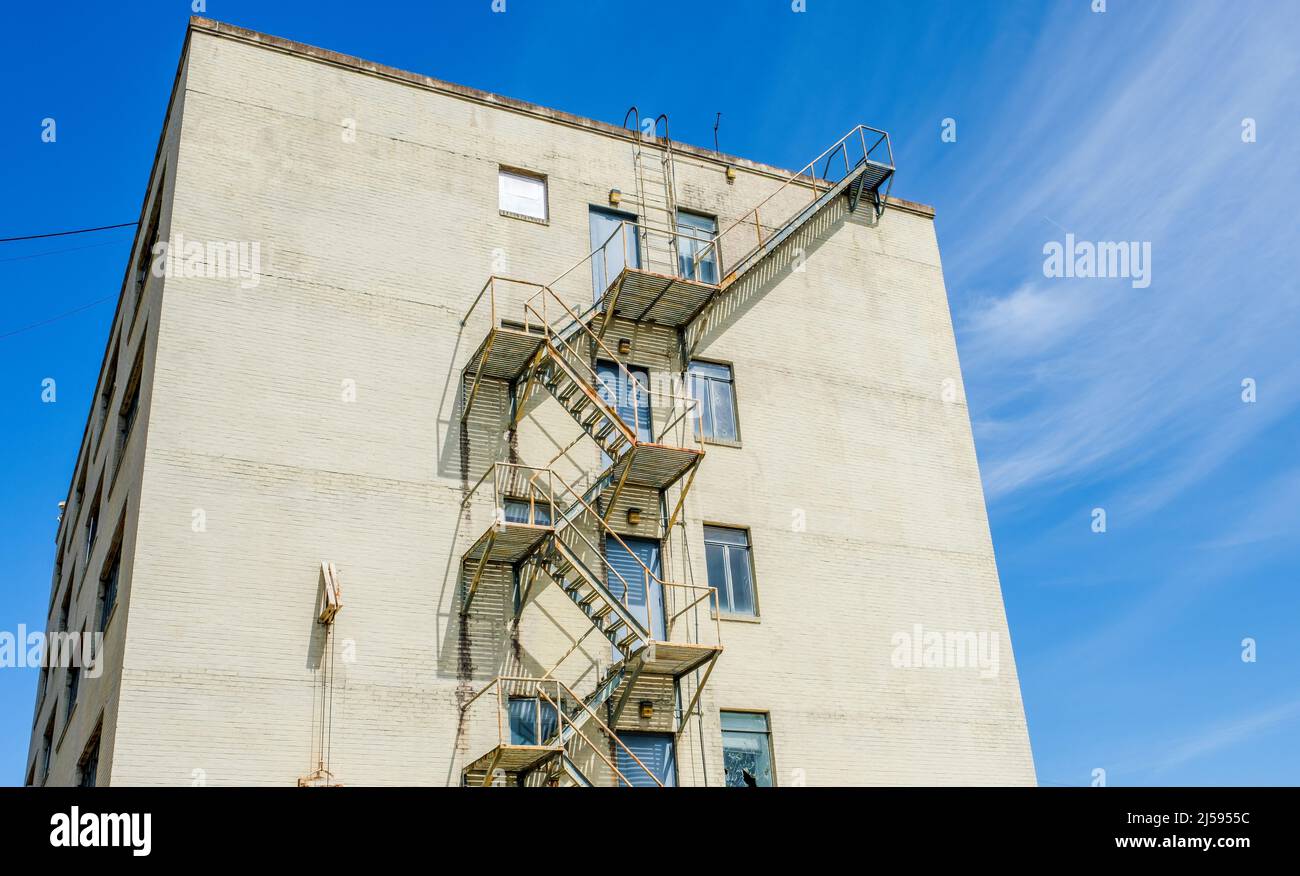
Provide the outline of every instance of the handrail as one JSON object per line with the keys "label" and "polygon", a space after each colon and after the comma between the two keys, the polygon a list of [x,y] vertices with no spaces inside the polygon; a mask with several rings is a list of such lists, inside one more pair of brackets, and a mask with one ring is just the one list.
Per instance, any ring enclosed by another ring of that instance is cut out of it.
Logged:
{"label": "handrail", "polygon": [[[590,506],[576,490],[558,473],[553,473],[553,479],[559,482],[563,488],[575,498],[575,504],[581,504],[586,512],[596,517],[607,536],[612,536],[636,561],[642,568],[645,575],[656,582],[662,584],[668,583],[653,572],[631,549],[594,508]],[[566,508],[566,513],[574,507],[574,504]]]}
{"label": "handrail", "polygon": [[[671,635],[673,622],[692,607],[709,597],[712,587],[668,581],[653,571],[627,544],[623,539],[585,500],[558,472],[551,475],[575,500],[574,504],[567,506],[562,519],[569,523],[568,513],[579,504],[596,521],[608,537],[612,537],[641,568],[646,595],[647,619],[645,629],[650,639],[654,639],[655,621],[654,599],[650,598],[651,584],[658,584],[665,597],[664,612],[668,611],[668,588],[689,592],[693,591],[702,592],[680,610],[664,618],[664,634],[667,641],[672,641]],[[623,575],[611,566],[610,568],[624,585],[623,605],[630,609],[626,602],[626,596],[630,589],[629,583]],[[576,529],[578,535],[594,552],[601,553],[581,531]],[[557,524],[555,533],[558,538],[563,532]],[[556,501],[552,494],[551,500],[554,507]],[[716,634],[720,640],[720,628]]]}
{"label": "handrail", "polygon": [[[504,499],[515,498],[526,499],[529,503],[529,521],[515,524],[552,528],[554,523],[553,488],[544,489],[537,480],[544,475],[549,479],[556,475],[549,467],[532,466],[519,463],[498,461],[490,464],[484,472],[461,500],[462,507],[471,500],[490,475],[494,475],[493,480],[493,493],[494,507],[499,513],[504,511]],[[527,495],[510,492],[510,484],[503,484],[503,479],[515,470],[534,472],[526,481]],[[536,498],[534,490],[542,494],[547,501],[552,503],[552,524],[536,524]],[[494,520],[494,526],[503,521]]]}
{"label": "handrail", "polygon": [[[497,473],[498,477],[494,477],[494,508],[499,510],[503,508],[498,486],[501,469],[529,470],[535,472],[528,480],[530,490],[538,490],[550,507],[550,525],[522,524],[550,530],[557,538],[569,529],[595,554],[603,557],[603,552],[579,527],[569,526],[578,515],[572,512],[579,506],[596,520],[608,536],[612,536],[642,568],[644,591],[649,594],[651,579],[663,586],[668,585],[648,567],[582,496],[557,473],[551,470],[516,463],[496,462],[491,464],[462,503],[469,499],[490,473]],[[626,576],[606,561],[606,571],[613,573],[622,584],[623,593],[621,598],[610,591],[607,580],[602,580],[571,547],[559,542],[567,561],[603,589],[607,597],[621,606],[619,617],[646,640],[652,638],[654,626],[653,600],[647,599],[647,623],[643,624],[633,613],[627,599],[633,589]],[[561,511],[553,484],[557,479],[574,500]],[[544,487],[537,479],[544,473],[549,483]],[[535,506],[530,506],[530,520],[536,520]],[[496,514],[489,531],[499,525],[500,521]]]}
{"label": "handrail", "polygon": [[460,321],[460,325],[464,326],[485,295],[488,295],[490,311],[490,324],[491,328],[496,328],[496,291],[495,286],[497,282],[508,283],[534,287],[540,285],[534,282],[498,274],[494,274],[489,276]]}
{"label": "handrail", "polygon": [[[584,514],[594,521],[607,539],[612,538],[641,569],[646,600],[646,619],[644,623],[634,614],[628,600],[633,588],[626,575],[604,560],[606,578],[602,579],[569,545],[559,542],[566,560],[603,589],[605,596],[621,605],[620,617],[647,641],[655,639],[656,600],[649,598],[653,585],[659,585],[664,596],[664,634],[667,641],[673,641],[672,626],[682,615],[709,597],[712,587],[671,581],[656,573],[634,552],[622,537],[589,502],[585,494],[581,493],[560,474],[549,468],[509,462],[494,462],[487,469],[461,503],[468,501],[486,480],[489,474],[493,475],[495,509],[503,509],[501,481],[504,473],[518,472],[520,477],[529,472],[526,481],[530,504],[530,522],[513,524],[550,530],[557,539],[570,531],[592,553],[604,559],[604,551],[574,522]],[[549,525],[541,526],[535,523],[537,495],[550,507]],[[697,593],[682,608],[673,611],[668,596],[673,592]],[[622,585],[622,596],[612,593],[608,584],[609,571]],[[495,514],[492,529],[501,523]],[[566,493],[569,500],[566,505],[562,499]],[[554,488],[557,481],[562,490]]]}
{"label": "handrail", "polygon": [[[611,605],[617,612],[620,619],[644,641],[648,641],[650,637],[649,631],[632,613],[632,608],[627,602],[627,597],[631,590],[626,578],[616,569],[608,567],[624,584],[624,593],[621,599],[613,594],[606,583],[597,576],[570,546],[559,540],[559,534],[555,534],[555,542],[564,558],[570,565],[581,568],[592,584],[599,587],[610,598]],[[594,550],[599,550],[580,532],[579,537]]]}
{"label": "handrail", "polygon": [[[570,376],[588,399],[598,406],[605,415],[624,436],[629,441],[636,441],[638,432],[635,426],[627,424],[613,407],[600,396],[598,389],[592,384],[598,381],[599,376],[590,366],[586,366],[579,357],[579,363],[570,362],[548,338],[545,342],[559,365],[571,372]],[[581,374],[577,373],[579,366],[592,375],[592,380],[588,380]],[[568,352],[574,352],[565,347]]]}
{"label": "handrail", "polygon": [[[693,242],[703,244],[691,257],[691,279],[699,281],[701,264],[710,258],[714,260],[720,281],[725,276],[720,241],[741,225],[753,222],[759,238],[759,245],[750,249],[736,264],[741,264],[762,246],[763,239],[759,211],[789,186],[796,184],[811,187],[814,200],[844,178],[832,182],[828,176],[831,160],[837,152],[843,154],[846,177],[855,165],[849,160],[848,147],[856,135],[861,151],[859,163],[870,162],[891,169],[895,166],[891,142],[887,132],[859,123],[800,169],[788,175],[777,188],[711,238],[701,236],[697,228],[688,233],[672,228],[657,228],[645,221],[623,220],[600,245],[579,259],[546,285],[503,277],[491,277],[475,298],[461,323],[465,323],[495,279],[551,289],[570,274],[602,253],[603,267],[608,278],[607,247],[616,235],[623,234],[624,265],[630,264],[627,235],[630,226],[651,234],[663,234],[675,238],[684,237]],[[887,163],[883,164],[872,157],[883,143]],[[579,322],[593,313],[600,306],[598,302],[574,319]],[[816,165],[825,158],[827,163],[821,176],[816,173]],[[662,115],[655,120],[656,134],[661,117],[665,122],[665,140],[667,140],[667,118]],[[492,301],[492,323],[495,328],[495,301]],[[867,146],[867,132],[877,137]],[[628,115],[636,111],[634,107],[629,110]],[[599,290],[603,299],[605,290]]]}
{"label": "handrail", "polygon": [[[578,704],[583,711],[612,739],[624,750],[659,787],[664,786],[658,778],[622,741],[615,732],[611,729],[565,684],[556,680],[557,685],[565,690]],[[568,718],[569,723],[587,743],[589,747],[595,748],[572,719]],[[612,764],[609,764],[625,783],[631,786],[631,782],[627,779],[625,775]],[[558,713],[562,714],[562,710],[555,704]],[[539,689],[539,693],[545,698],[545,692]]]}
{"label": "handrail", "polygon": [[[663,784],[654,773],[585,702],[566,684],[558,679],[516,675],[501,675],[493,678],[459,706],[464,715],[479,698],[491,691],[496,692],[497,732],[497,745],[508,745],[505,718],[506,685],[519,687],[509,694],[522,699],[531,699],[537,702],[534,718],[534,737],[540,747],[556,746],[566,754],[570,754],[564,731],[567,726],[608,766],[614,778],[632,787],[631,780],[583,731],[574,716],[584,713],[661,788]],[[556,717],[556,732],[544,738],[541,732],[543,721],[543,702],[553,709]],[[566,699],[579,707],[571,713],[563,704]],[[553,686],[553,695],[546,690],[547,685]]]}
{"label": "handrail", "polygon": [[[888,157],[888,167],[892,169],[894,165],[892,149],[887,132],[864,125],[858,124],[802,168],[789,176],[774,191],[753,207],[748,210],[717,234],[707,248],[718,252],[717,261],[721,264],[720,241],[729,233],[752,217],[760,238],[759,245],[746,253],[736,264],[741,264],[757,249],[761,248],[762,242],[761,226],[758,222],[758,211],[793,183],[812,186],[814,202],[822,193],[815,167],[823,158],[827,158],[827,167],[825,172],[829,173],[830,159],[836,151],[844,151],[845,177],[852,171],[848,151],[848,145],[856,134],[862,150],[861,162],[874,161],[871,156],[883,141]],[[869,148],[866,144],[867,132],[881,135]],[[827,190],[836,184],[823,175],[820,180],[829,183]],[[697,263],[701,256],[699,252],[694,256]]]}
{"label": "handrail", "polygon": [[[635,387],[637,392],[644,392],[652,408],[673,408],[682,413],[670,420],[657,436],[662,437],[688,413],[699,409],[699,400],[654,389],[645,385],[619,358],[574,310],[559,297],[549,285],[540,285],[537,292],[532,295],[525,304],[525,330],[530,332],[532,325],[527,316],[535,318],[548,340],[554,338],[556,343],[575,358],[576,362],[564,361],[570,367],[584,371],[591,379],[582,381],[594,387],[602,385],[596,370],[588,364],[584,355],[573,347],[573,335],[583,331],[616,367],[629,387]],[[548,312],[548,301],[553,300],[562,310],[561,316],[568,316],[570,321],[563,330],[557,330],[551,322]],[[631,407],[633,415],[632,433],[626,436],[633,441],[640,432],[640,406],[634,403]],[[611,410],[617,422],[622,423],[622,416]],[[534,302],[540,299],[540,311]],[[570,333],[576,327],[578,331]]]}
{"label": "handrail", "polygon": [[[634,221],[625,219],[620,221],[611,233],[601,244],[574,263],[547,284],[535,284],[553,287],[573,272],[594,259],[600,253],[606,252],[610,243],[616,235],[624,234],[625,238],[622,245],[625,258],[625,265],[630,264],[626,257],[629,251],[626,228],[636,228],[645,232],[647,236],[654,234],[677,238],[684,237],[698,241],[697,237],[673,228],[655,225],[643,220]],[[607,256],[602,256],[605,273],[608,278],[608,263]],[[602,298],[606,289],[600,290]],[[693,279],[699,279],[697,274]]]}

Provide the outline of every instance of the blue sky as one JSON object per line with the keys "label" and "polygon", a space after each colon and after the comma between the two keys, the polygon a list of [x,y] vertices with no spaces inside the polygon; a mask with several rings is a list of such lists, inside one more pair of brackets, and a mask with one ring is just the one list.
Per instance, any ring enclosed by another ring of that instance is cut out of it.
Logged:
{"label": "blue sky", "polygon": [[[795,168],[857,122],[890,130],[899,169],[894,194],[933,205],[1039,780],[1044,785],[1087,785],[1100,767],[1111,784],[1300,784],[1300,343],[1300,259],[1293,208],[1299,196],[1300,8],[1292,4],[1108,0],[1100,14],[1087,2],[807,2],[801,14],[786,0],[719,3],[598,4],[507,0],[505,14],[492,14],[489,0],[450,3],[207,2],[208,16],[618,124],[629,104],[670,116],[674,138],[711,146],[716,111],[723,150]],[[121,4],[10,4],[0,16],[0,71],[6,84],[0,115],[0,237],[136,220],[191,6],[185,1]],[[0,245],[0,459],[4,467],[0,509],[0,630],[45,623],[57,504],[66,494],[131,241],[129,230]],[[1150,242],[1152,283],[1043,276],[1043,246],[1069,233],[1079,240]],[[0,783],[21,783],[32,716],[36,671],[0,669]],[[58,402],[40,403],[43,378],[58,380]],[[1258,662],[1241,661],[1243,638],[1257,640]],[[41,142],[41,121],[56,119],[57,142]],[[1106,510],[1107,532],[1092,532],[1094,507]],[[1242,401],[1242,379],[1256,381],[1257,401]],[[956,142],[941,140],[943,119],[956,120]],[[1256,142],[1242,142],[1245,118],[1255,119]]]}

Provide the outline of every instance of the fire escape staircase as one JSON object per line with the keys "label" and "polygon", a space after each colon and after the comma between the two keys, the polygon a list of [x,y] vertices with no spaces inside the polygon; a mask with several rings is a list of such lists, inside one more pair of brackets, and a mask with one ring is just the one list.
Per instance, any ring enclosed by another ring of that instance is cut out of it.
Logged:
{"label": "fire escape staircase", "polygon": [[[510,428],[514,429],[531,398],[544,391],[557,401],[609,462],[582,494],[560,481],[568,496],[562,511],[554,472],[543,468],[548,487],[539,489],[536,473],[527,479],[528,516],[524,522],[499,519],[463,555],[462,612],[468,612],[489,563],[505,564],[516,570],[515,618],[540,581],[553,581],[587,619],[589,627],[569,654],[593,631],[608,641],[617,657],[584,699],[553,679],[496,678],[470,701],[497,687],[499,744],[464,767],[465,784],[493,784],[500,775],[515,783],[592,785],[576,760],[575,745],[604,761],[616,783],[633,784],[583,732],[584,723],[598,725],[614,746],[623,744],[596,713],[603,705],[614,727],[640,677],[665,675],[674,681],[703,668],[683,717],[691,714],[722,646],[673,641],[669,622],[665,641],[655,641],[650,624],[628,605],[629,582],[622,581],[622,598],[611,589],[609,576],[591,568],[590,557],[602,555],[582,528],[619,539],[607,523],[610,512],[627,484],[664,491],[683,480],[666,532],[671,531],[703,454],[695,442],[691,401],[657,431],[638,421],[638,404],[631,404],[632,423],[609,395],[592,361],[598,357],[616,363],[620,377],[637,392],[648,392],[604,344],[603,337],[615,317],[678,327],[689,325],[721,294],[749,273],[838,198],[846,198],[852,213],[867,199],[880,217],[895,173],[888,134],[861,125],[852,130],[706,244],[694,247],[688,276],[680,276],[672,176],[672,151],[665,133],[660,182],[668,193],[662,206],[669,228],[651,229],[648,224],[624,223],[607,242],[547,286],[491,276],[467,313],[462,326],[486,294],[491,304],[489,331],[464,368],[461,422],[467,425],[485,380],[504,382],[510,406]],[[604,271],[593,275],[609,277],[608,257],[616,236],[624,254],[620,267],[591,307],[579,315],[552,289],[582,266],[605,258]],[[519,745],[503,736],[504,692],[511,685],[534,703],[536,744]],[[530,286],[523,322],[497,321],[497,285]],[[774,210],[773,199],[793,186],[811,198],[774,229],[762,225],[761,210]],[[648,212],[647,174],[639,131],[633,142],[639,200]],[[701,264],[711,259],[720,283],[701,282]],[[756,238],[731,265],[724,265],[724,254],[741,250],[750,231]],[[643,587],[684,587],[657,580],[647,567]],[[674,619],[708,599],[707,594],[690,599]],[[673,263],[665,273],[650,270],[656,259]],[[529,467],[498,462],[490,472]],[[501,477],[493,478],[501,509]],[[542,714],[553,715],[553,726],[543,726]],[[659,780],[628,752],[656,785]],[[634,250],[645,255],[634,260],[625,256]]]}
{"label": "fire escape staircase", "polygon": [[[581,725],[606,706],[606,719],[599,725],[615,746],[622,744],[609,726],[616,726],[641,678],[653,686],[657,677],[673,682],[697,670],[704,670],[682,715],[690,715],[722,649],[717,640],[717,620],[713,619],[714,641],[704,641],[698,619],[692,635],[689,620],[676,622],[689,612],[707,612],[711,588],[665,582],[638,560],[642,581],[631,581],[606,561],[597,541],[586,533],[599,531],[605,540],[623,540],[605,524],[589,500],[603,487],[599,480],[581,495],[551,470],[498,462],[491,470],[497,503],[504,492],[528,497],[517,501],[528,509],[522,518],[495,523],[465,554],[463,580],[469,581],[463,605],[469,605],[488,562],[511,564],[519,569],[514,605],[516,618],[538,588],[552,581],[584,616],[589,627],[558,663],[579,649],[592,632],[610,644],[611,662],[588,696],[550,699],[533,707],[536,715],[548,708],[561,719],[547,734],[539,726],[533,738],[544,740],[538,745],[507,741],[503,732],[496,745],[466,766],[462,777],[467,784],[491,784],[490,777],[504,774],[511,784],[537,772],[550,772],[548,781],[582,785],[588,780],[571,760],[574,743],[591,747]],[[655,618],[652,599],[641,600],[642,615],[628,595],[657,592],[663,594],[662,609],[673,617]],[[614,769],[615,783],[634,784]],[[549,680],[515,679],[516,686]],[[651,631],[662,628],[661,641]],[[568,503],[555,488],[558,483]]]}

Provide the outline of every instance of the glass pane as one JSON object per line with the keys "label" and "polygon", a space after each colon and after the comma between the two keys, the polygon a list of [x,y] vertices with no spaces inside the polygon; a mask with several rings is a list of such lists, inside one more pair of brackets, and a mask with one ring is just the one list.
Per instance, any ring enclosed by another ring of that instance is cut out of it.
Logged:
{"label": "glass pane", "polygon": [[529,519],[529,507],[527,501],[515,499],[506,499],[503,504],[504,520],[509,523],[527,523]]}
{"label": "glass pane", "polygon": [[[677,240],[679,256],[679,276],[708,283],[716,283],[715,261],[712,247],[705,248],[707,244],[716,234],[716,219],[710,217],[678,211],[677,229],[680,235]],[[695,262],[695,256],[702,252],[706,254],[699,260],[698,271]]]}
{"label": "glass pane", "polygon": [[754,615],[754,603],[749,560],[749,550],[735,547],[729,547],[728,554],[732,592],[732,613]]}
{"label": "glass pane", "polygon": [[639,228],[634,224],[622,225],[623,222],[635,223],[637,217],[632,214],[617,213],[592,208],[590,212],[589,224],[594,297],[598,301],[625,266],[639,267]]}
{"label": "glass pane", "polygon": [[743,731],[762,733],[767,733],[769,729],[767,715],[763,713],[749,712],[732,712],[722,711],[721,716],[721,725],[724,730]]}
{"label": "glass pane", "polygon": [[605,361],[597,361],[597,392],[602,401],[615,410],[624,423],[635,430],[638,440],[649,441],[652,434],[649,390],[650,382],[648,372],[643,369],[626,369]]}
{"label": "glass pane", "polygon": [[704,529],[704,537],[706,541],[739,545],[745,547],[749,546],[748,534],[745,530],[727,527],[710,526],[706,525]]}
{"label": "glass pane", "polygon": [[506,498],[503,503],[504,520],[508,523],[531,524],[541,526],[551,525],[551,508],[548,502],[534,500],[531,507],[528,499]]}
{"label": "glass pane", "polygon": [[767,734],[723,732],[723,745],[725,781],[727,787],[772,787],[770,749]]}
{"label": "glass pane", "polygon": [[730,600],[726,580],[726,548],[720,545],[706,544],[706,561],[708,585],[718,589],[718,598],[721,603],[720,610],[724,612],[730,612]]}
{"label": "glass pane", "polygon": [[[616,765],[633,787],[655,786],[655,780],[645,771],[648,770],[666,787],[675,785],[675,756],[673,735],[630,732],[619,735],[627,751],[622,745],[616,748]],[[629,751],[640,761],[640,766],[632,757]]]}
{"label": "glass pane", "polygon": [[712,437],[714,430],[709,392],[709,381],[700,377],[691,377],[691,384],[692,396],[700,402],[698,409],[700,434],[704,437]]}
{"label": "glass pane", "polygon": [[737,434],[734,413],[734,408],[731,384],[720,381],[711,381],[711,398],[713,411],[714,437],[721,440],[736,440]]}
{"label": "glass pane", "polygon": [[[507,707],[510,729],[510,743],[514,745],[535,745],[544,744],[557,730],[558,718],[554,706],[542,703],[537,697],[510,698]],[[541,704],[541,724],[539,729],[538,722],[538,705]],[[540,738],[538,734],[540,728],[541,733]]]}
{"label": "glass pane", "polygon": [[690,373],[700,375],[706,377],[730,381],[732,376],[731,368],[729,366],[715,363],[699,361],[694,361],[690,363]]}

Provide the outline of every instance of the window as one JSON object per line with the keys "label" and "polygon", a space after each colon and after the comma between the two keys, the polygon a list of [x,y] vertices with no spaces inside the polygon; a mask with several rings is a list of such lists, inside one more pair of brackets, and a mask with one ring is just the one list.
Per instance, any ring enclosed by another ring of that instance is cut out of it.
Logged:
{"label": "window", "polygon": [[66,671],[65,686],[67,694],[67,709],[65,720],[70,717],[73,707],[76,705],[79,692],[80,672],[80,667],[76,666],[69,666]]}
{"label": "window", "polygon": [[[707,245],[716,238],[717,223],[714,217],[679,210],[677,216],[677,239],[679,276],[705,283],[717,283],[716,246]],[[698,256],[698,266],[695,261]]]}
{"label": "window", "polygon": [[51,591],[50,602],[47,611],[47,620],[53,613],[58,593],[62,585],[62,573],[65,551],[64,546],[60,544],[56,552],[56,562],[51,585]]}
{"label": "window", "polygon": [[100,396],[95,444],[95,452],[97,456],[107,426],[109,413],[116,386],[116,374],[118,366],[118,357],[116,349],[105,373],[104,386]]}
{"label": "window", "polygon": [[131,376],[127,382],[124,401],[119,412],[118,427],[113,474],[114,478],[125,456],[124,452],[139,411],[143,361],[143,344],[141,354],[133,367]]}
{"label": "window", "polygon": [[509,523],[530,524],[540,526],[549,526],[552,522],[551,506],[549,502],[535,500],[530,504],[529,499],[511,498],[506,498],[503,504],[504,520]]}
{"label": "window", "polygon": [[499,172],[499,208],[501,213],[513,216],[527,218],[543,222],[548,220],[547,184],[546,177],[502,168]]}
{"label": "window", "polygon": [[94,732],[79,762],[78,769],[78,783],[80,787],[96,787],[102,723]]}
{"label": "window", "polygon": [[[655,778],[665,787],[676,786],[674,736],[670,734],[635,732],[627,732],[618,734],[624,745],[615,747],[615,759],[617,768],[633,787],[655,787]],[[653,773],[654,779],[647,771]]]}
{"label": "window", "polygon": [[[511,740],[511,745],[543,745],[556,734],[558,727],[558,716],[554,704],[542,702],[539,697],[512,697],[508,704],[508,710]],[[541,708],[539,721],[539,704]]]}
{"label": "window", "polygon": [[689,366],[689,381],[691,394],[699,403],[698,427],[701,437],[707,440],[734,442],[739,440],[737,415],[731,366],[710,362],[692,361]]}
{"label": "window", "polygon": [[[71,522],[75,523],[76,517],[82,509],[87,480],[87,467],[83,467],[78,479],[74,495],[74,509],[72,509],[72,518]],[[73,544],[76,544],[74,539]]]}
{"label": "window", "polygon": [[767,714],[763,713],[722,711],[721,718],[725,783],[727,787],[774,787],[769,723]]}
{"label": "window", "polygon": [[153,257],[153,250],[158,240],[159,232],[162,186],[165,170],[165,166],[159,178],[158,192],[155,194],[153,207],[145,235],[142,239],[135,266],[135,299],[131,325],[132,330],[141,312],[144,293],[146,289]]}
{"label": "window", "polygon": [[91,504],[85,527],[85,553],[83,559],[88,562],[98,531],[98,520],[100,508],[100,495],[101,491],[97,491],[96,495]]}
{"label": "window", "polygon": [[592,205],[589,209],[589,238],[592,255],[591,260],[594,302],[600,302],[611,285],[620,275],[625,268],[639,269],[641,244],[636,215]]}
{"label": "window", "polygon": [[704,532],[708,584],[717,590],[718,611],[723,614],[757,616],[754,591],[749,536],[747,530],[705,525]]}
{"label": "window", "polygon": [[54,741],[54,731],[55,717],[52,713],[47,725],[43,737],[41,768],[41,780],[43,784],[48,783],[50,771],[50,764]]}
{"label": "window", "polygon": [[[70,578],[64,597],[60,610],[58,625],[58,631],[63,632],[67,632],[69,628],[72,590],[72,584]],[[71,578],[75,578],[75,564],[74,562],[73,574]]]}
{"label": "window", "polygon": [[104,631],[116,601],[119,580],[121,555],[120,546],[114,551],[106,572],[100,581],[99,592],[100,611],[99,616],[99,632]]}

